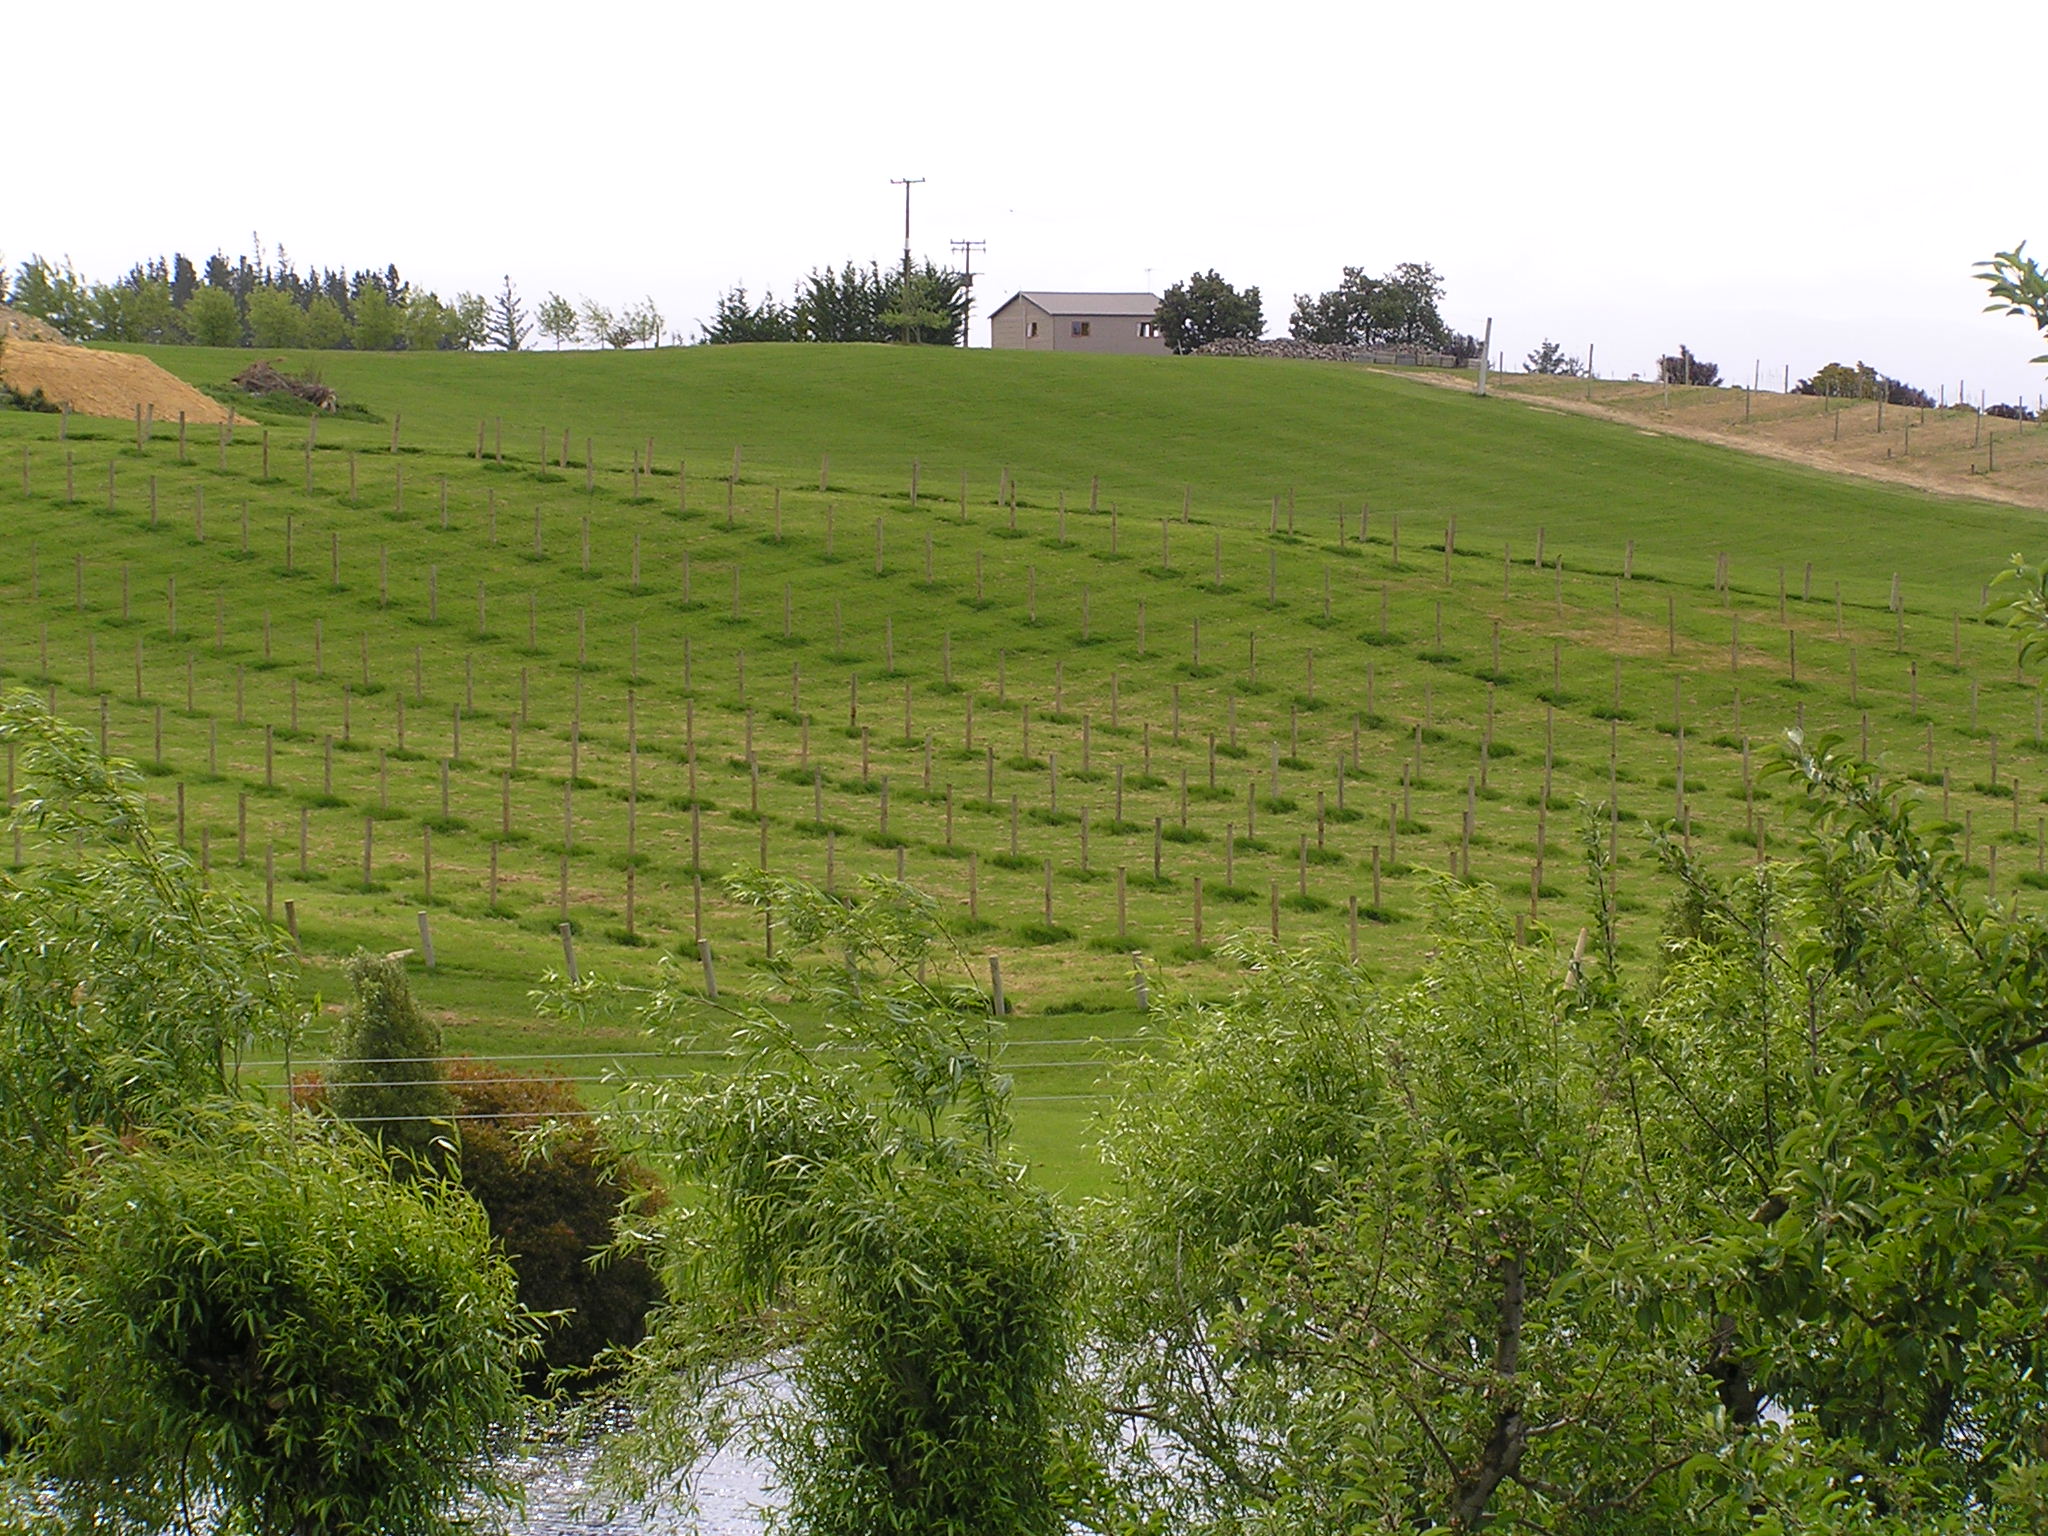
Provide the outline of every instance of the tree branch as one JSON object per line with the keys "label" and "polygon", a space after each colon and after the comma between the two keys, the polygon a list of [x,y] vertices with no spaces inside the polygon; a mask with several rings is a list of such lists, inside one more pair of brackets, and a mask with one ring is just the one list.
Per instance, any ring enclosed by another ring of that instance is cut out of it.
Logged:
{"label": "tree branch", "polygon": [[[1518,1402],[1510,1402],[1499,1409],[1477,1468],[1463,1480],[1454,1497],[1450,1524],[1463,1529],[1475,1529],[1484,1519],[1488,1505],[1500,1483],[1516,1473],[1527,1445],[1528,1430]],[[1517,1368],[1524,1316],[1526,1282],[1522,1257],[1513,1253],[1500,1261],[1501,1299],[1494,1365],[1496,1389],[1504,1393]]]}

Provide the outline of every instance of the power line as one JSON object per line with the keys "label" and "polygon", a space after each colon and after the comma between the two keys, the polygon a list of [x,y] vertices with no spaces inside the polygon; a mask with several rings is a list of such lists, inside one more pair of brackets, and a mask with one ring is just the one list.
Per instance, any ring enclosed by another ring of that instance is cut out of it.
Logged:
{"label": "power line", "polygon": [[973,279],[972,261],[974,250],[986,250],[986,241],[954,239],[950,243],[951,248],[963,256],[962,280],[966,295],[962,342],[963,346],[971,345],[971,320],[973,305]]}
{"label": "power line", "polygon": [[911,270],[911,186],[923,184],[926,178],[890,178],[890,184],[904,186],[904,241],[903,272],[907,278]]}

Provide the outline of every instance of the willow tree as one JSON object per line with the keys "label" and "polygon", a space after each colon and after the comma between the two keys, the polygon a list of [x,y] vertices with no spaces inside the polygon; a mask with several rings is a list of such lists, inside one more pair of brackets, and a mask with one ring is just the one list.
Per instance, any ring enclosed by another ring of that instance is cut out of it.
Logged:
{"label": "willow tree", "polygon": [[294,1112],[244,1105],[200,1107],[126,1141],[99,1141],[71,1185],[76,1198],[62,1250],[49,1262],[14,1274],[0,1313],[0,1420],[17,1447],[3,1464],[17,1488],[54,1503],[78,1528],[142,1535],[188,1526],[200,1509],[262,1536],[322,1536],[376,1530],[468,1530],[477,1501],[504,1503],[515,1491],[494,1464],[493,1439],[522,1416],[518,1368],[534,1333],[479,1208],[451,1184],[395,1182],[374,1149],[350,1128]]}
{"label": "willow tree", "polygon": [[246,904],[203,886],[192,859],[152,828],[133,765],[95,752],[85,732],[53,716],[32,695],[17,692],[0,705],[0,741],[17,754],[21,790],[7,820],[30,854],[23,868],[0,878],[0,1245],[38,1252],[61,1232],[64,1182],[79,1136],[94,1128],[125,1135],[185,1104],[229,1093],[235,1057],[247,1042],[287,1039],[301,1023],[288,942]]}
{"label": "willow tree", "polygon": [[1921,831],[1911,797],[1829,743],[1792,738],[1780,767],[1806,801],[1809,831],[1797,858],[1719,878],[1694,861],[1675,832],[1654,845],[1679,887],[1650,966],[1625,965],[1603,825],[1589,827],[1590,910],[1584,943],[1523,945],[1488,893],[1443,882],[1419,980],[1388,988],[1330,955],[1241,946],[1245,980],[1229,998],[1180,1002],[1119,1096],[1104,1141],[1115,1184],[1099,1210],[1093,1284],[1105,1445],[1116,1519],[1221,1535],[1289,1529],[1523,1529],[1588,1535],[1792,1529],[1877,1536],[2038,1532],[2048,1520],[2048,1319],[2048,922],[1981,895],[1947,839]]}
{"label": "willow tree", "polygon": [[[632,1433],[614,1442],[609,1471],[624,1496],[686,1490],[700,1458],[730,1441],[763,1449],[788,1500],[779,1528],[811,1536],[1049,1536],[1066,1529],[1063,1471],[1073,1316],[1071,1246],[1055,1204],[1008,1153],[1008,1085],[996,1064],[999,1030],[927,897],[894,882],[868,882],[855,903],[765,872],[732,880],[738,898],[773,914],[779,926],[767,997],[725,1013],[665,983],[637,1000],[651,1023],[668,1032],[718,1019],[733,1040],[730,1059],[702,1074],[659,1084],[620,1112],[672,1171],[676,1202],[653,1228],[652,1254],[670,1294],[625,1379],[641,1404]],[[552,993],[554,1007],[585,1009],[598,993],[590,984]]]}
{"label": "willow tree", "polygon": [[0,1525],[55,1508],[76,1528],[153,1534],[207,1517],[266,1535],[452,1529],[475,1498],[506,1491],[489,1464],[493,1434],[518,1418],[517,1368],[532,1333],[478,1209],[451,1186],[395,1182],[372,1145],[352,1128],[239,1097],[232,1061],[246,1039],[287,1036],[298,1023],[287,943],[243,903],[206,891],[189,859],[156,839],[129,765],[106,759],[28,695],[0,705],[0,738],[17,750],[24,777],[13,823],[36,846],[24,869],[0,879]]}

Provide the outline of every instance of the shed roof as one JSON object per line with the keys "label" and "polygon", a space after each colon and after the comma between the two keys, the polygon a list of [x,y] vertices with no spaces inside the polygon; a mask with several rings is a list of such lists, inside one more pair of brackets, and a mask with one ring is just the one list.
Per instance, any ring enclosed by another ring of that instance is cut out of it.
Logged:
{"label": "shed roof", "polygon": [[1026,300],[1049,314],[1058,316],[1151,318],[1158,309],[1161,299],[1150,293],[1084,293],[1023,290],[998,307],[997,313],[1020,300]]}

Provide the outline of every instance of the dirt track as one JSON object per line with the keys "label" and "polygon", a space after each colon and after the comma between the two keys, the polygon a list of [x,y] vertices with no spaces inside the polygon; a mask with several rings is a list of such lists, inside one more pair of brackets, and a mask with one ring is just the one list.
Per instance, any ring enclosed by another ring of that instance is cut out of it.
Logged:
{"label": "dirt track", "polygon": [[[1599,381],[1596,401],[1587,399],[1585,380],[1495,373],[1491,388],[1499,395],[1537,409],[1590,416],[1627,425],[1651,434],[1668,434],[1825,470],[1924,490],[2038,509],[2048,506],[2048,424],[1975,419],[1967,410],[1929,411],[1896,407],[1881,415],[1873,402],[1830,402],[1813,397],[1759,391],[1745,406],[1745,390],[1734,388],[1670,388],[1641,381]],[[1470,391],[1475,377],[1468,371],[1419,370],[1382,371],[1426,385]]]}
{"label": "dirt track", "polygon": [[174,421],[182,412],[188,423],[201,426],[231,421],[228,408],[178,379],[145,357],[74,346],[28,341],[16,338],[0,344],[0,377],[12,388],[24,392],[40,388],[48,399],[83,415],[130,419],[139,405],[161,422]]}

